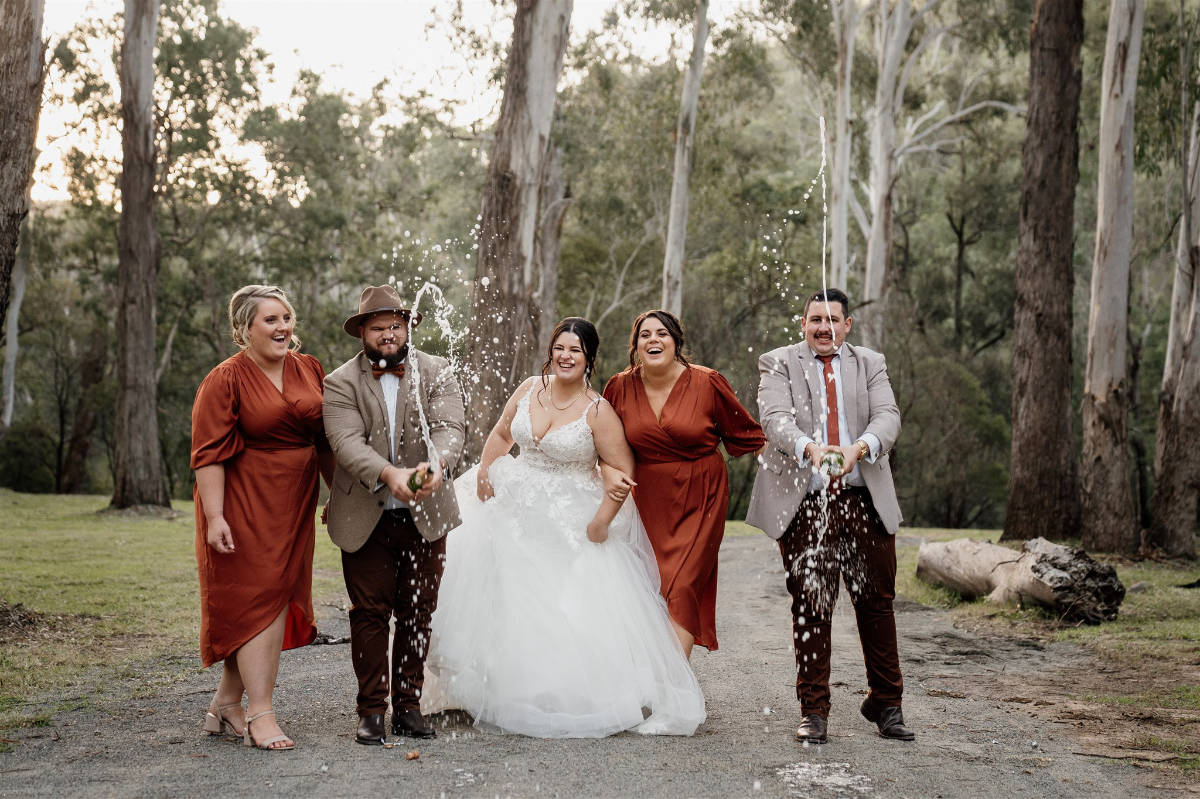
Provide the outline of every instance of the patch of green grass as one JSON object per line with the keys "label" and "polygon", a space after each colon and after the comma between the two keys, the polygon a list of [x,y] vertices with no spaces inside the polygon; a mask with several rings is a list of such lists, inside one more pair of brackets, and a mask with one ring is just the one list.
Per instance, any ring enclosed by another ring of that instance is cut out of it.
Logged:
{"label": "patch of green grass", "polygon": [[7,739],[0,739],[0,754],[14,751],[16,747],[16,743]]}
{"label": "patch of green grass", "polygon": [[[78,684],[90,674],[145,674],[144,663],[155,662],[157,684],[166,683],[198,667],[198,585],[195,561],[193,503],[174,501],[175,518],[104,513],[109,498],[96,496],[31,495],[0,489],[0,553],[0,600],[41,614],[37,624],[0,642],[0,728],[22,721],[15,713],[19,704],[33,700],[54,702],[54,697],[91,690]],[[339,552],[318,522],[315,562],[314,598],[343,595]]]}
{"label": "patch of green grass", "polygon": [[921,604],[946,609],[954,608],[964,605],[962,598],[950,589],[923,581],[916,577],[917,554],[921,543],[941,542],[965,538],[980,541],[998,542],[1000,530],[959,530],[935,528],[902,528],[898,534],[896,551],[897,557],[897,573],[896,590],[898,595]]}
{"label": "patch of green grass", "polygon": [[724,535],[730,537],[741,537],[759,535],[765,535],[760,529],[751,526],[742,521],[727,520],[725,528]]}
{"label": "patch of green grass", "polygon": [[[1067,624],[1039,606],[1019,607],[996,605],[980,600],[967,602],[943,587],[931,585],[915,577],[918,543],[966,538],[999,542],[1000,531],[961,530],[901,529],[897,550],[898,566],[897,593],[915,601],[950,610],[952,619],[962,622],[986,622],[997,631],[1031,637],[1077,643],[1091,649],[1107,661],[1129,667],[1160,671],[1169,667],[1187,667],[1200,659],[1200,641],[1196,640],[1200,614],[1200,591],[1178,587],[1195,578],[1195,564],[1136,561],[1100,555],[1094,557],[1113,566],[1127,592],[1116,619],[1099,625]],[[1080,697],[1099,704],[1129,705],[1200,710],[1200,686],[1188,683],[1171,685],[1133,695],[1116,695],[1122,686],[1114,685],[1112,695]],[[1016,551],[1021,547],[1005,543]],[[1076,547],[1079,542],[1065,542]]]}

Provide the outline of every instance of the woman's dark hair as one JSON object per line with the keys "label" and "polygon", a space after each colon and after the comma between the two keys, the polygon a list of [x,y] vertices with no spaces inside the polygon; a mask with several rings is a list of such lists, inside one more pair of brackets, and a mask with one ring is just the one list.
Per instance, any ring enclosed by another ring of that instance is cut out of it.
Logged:
{"label": "woman's dark hair", "polygon": [[674,341],[675,349],[675,358],[685,366],[690,366],[690,363],[683,353],[685,342],[685,337],[682,324],[676,316],[668,311],[659,309],[643,312],[634,321],[631,332],[628,351],[629,359],[629,368],[633,370],[637,366],[636,355],[640,327],[646,319],[653,317],[660,321]]}
{"label": "woman's dark hair", "polygon": [[580,317],[567,317],[558,323],[551,334],[547,344],[546,359],[542,366],[541,373],[543,389],[548,388],[549,384],[548,379],[553,356],[554,344],[563,333],[572,333],[579,338],[585,357],[585,383],[590,389],[599,343],[599,337],[595,326],[589,321]]}

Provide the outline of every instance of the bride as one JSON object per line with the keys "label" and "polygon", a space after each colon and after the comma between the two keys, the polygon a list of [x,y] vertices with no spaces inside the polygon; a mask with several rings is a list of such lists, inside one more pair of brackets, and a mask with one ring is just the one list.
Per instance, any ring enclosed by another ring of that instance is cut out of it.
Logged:
{"label": "bride", "polygon": [[[469,472],[455,481],[464,521],[448,537],[445,571],[433,620],[421,709],[426,715],[455,707],[468,711],[479,728],[539,737],[601,737],[626,729],[648,734],[692,734],[705,717],[703,696],[671,626],[659,588],[658,568],[634,503],[621,504],[603,494],[596,457],[632,474],[633,458],[615,410],[589,387],[599,340],[593,324],[575,316],[557,324],[541,375],[529,378],[513,394],[487,440],[476,475]],[[518,458],[508,455],[515,441],[521,447]]]}

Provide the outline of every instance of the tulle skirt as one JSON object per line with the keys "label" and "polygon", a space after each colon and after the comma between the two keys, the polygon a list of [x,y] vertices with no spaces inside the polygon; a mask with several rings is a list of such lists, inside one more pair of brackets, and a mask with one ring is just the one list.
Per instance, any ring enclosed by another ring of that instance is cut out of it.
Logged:
{"label": "tulle skirt", "polygon": [[539,737],[601,737],[627,729],[649,734],[692,734],[705,717],[703,695],[669,621],[653,554],[633,503],[628,501],[611,525],[609,539],[600,545],[586,540],[586,525],[599,506],[603,491],[595,469],[565,468],[557,471],[506,456],[494,463],[489,473],[497,495],[482,505],[475,496],[475,469],[455,481],[464,523],[448,535],[445,569],[432,628],[421,709],[426,715],[453,708],[470,712],[479,728]]}

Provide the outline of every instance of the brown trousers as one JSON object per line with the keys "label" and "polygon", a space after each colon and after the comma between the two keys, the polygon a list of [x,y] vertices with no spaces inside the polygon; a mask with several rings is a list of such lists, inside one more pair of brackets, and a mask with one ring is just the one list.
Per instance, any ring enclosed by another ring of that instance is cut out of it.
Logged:
{"label": "brown trousers", "polygon": [[[351,647],[354,670],[358,681],[357,709],[360,716],[387,711],[389,684],[393,711],[417,709],[423,684],[424,663],[429,644],[431,617],[436,607],[438,591],[444,566],[445,538],[430,542],[419,533],[407,508],[384,512],[367,542],[354,553],[342,552],[343,573],[350,600]],[[388,648],[389,622],[395,616],[395,631],[391,649],[391,674],[388,680]]]}
{"label": "brown trousers", "polygon": [[839,588],[839,577],[844,578],[855,611],[871,700],[876,706],[900,706],[903,686],[899,665],[893,605],[895,590],[896,561],[894,537],[886,531],[865,488],[846,486],[829,497],[827,514],[821,510],[820,494],[809,493],[779,543],[787,575],[786,584],[792,598],[793,632],[797,667],[796,690],[804,715],[828,716],[830,705],[830,659],[832,615]]}

